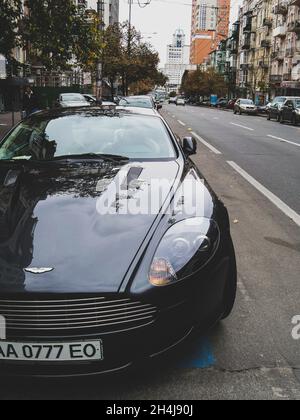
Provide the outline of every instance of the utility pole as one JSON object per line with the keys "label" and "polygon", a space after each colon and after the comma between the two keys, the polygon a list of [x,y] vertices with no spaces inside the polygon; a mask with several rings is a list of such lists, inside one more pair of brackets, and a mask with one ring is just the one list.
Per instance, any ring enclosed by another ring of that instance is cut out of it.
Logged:
{"label": "utility pole", "polygon": [[[98,61],[97,66],[97,81],[96,85],[97,89],[96,96],[98,101],[102,100],[103,92],[103,62],[101,57]],[[97,0],[97,11],[99,22],[98,27],[99,33],[100,31],[101,36],[103,36],[104,30],[104,0]]]}

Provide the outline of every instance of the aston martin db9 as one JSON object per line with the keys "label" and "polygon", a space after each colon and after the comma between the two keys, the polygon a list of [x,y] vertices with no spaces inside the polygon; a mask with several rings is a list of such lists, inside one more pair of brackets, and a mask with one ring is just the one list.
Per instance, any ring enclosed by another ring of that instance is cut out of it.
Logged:
{"label": "aston martin db9", "polygon": [[189,137],[179,141],[162,117],[125,110],[103,110],[99,108],[59,109],[35,114],[19,124],[0,143],[0,375],[56,376],[89,375],[120,370],[163,353],[182,341],[194,331],[208,328],[231,314],[236,294],[236,263],[227,210],[214,193],[190,158],[197,150],[196,140]]}

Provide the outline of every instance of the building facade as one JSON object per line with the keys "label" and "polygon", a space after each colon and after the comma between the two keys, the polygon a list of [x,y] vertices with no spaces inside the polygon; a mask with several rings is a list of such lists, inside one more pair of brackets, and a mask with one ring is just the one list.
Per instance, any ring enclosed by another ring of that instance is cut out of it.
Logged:
{"label": "building facade", "polygon": [[220,42],[228,37],[230,18],[230,10],[231,0],[193,0],[192,9],[192,26],[191,37],[190,60],[191,64],[200,65],[206,60],[212,51],[216,50]]}
{"label": "building facade", "polygon": [[300,0],[244,0],[239,15],[239,42],[237,60],[238,71],[237,76],[237,84],[241,95],[252,97],[258,103],[267,101],[277,95],[300,95]]}
{"label": "building facade", "polygon": [[173,40],[171,44],[167,46],[167,59],[165,67],[163,73],[168,77],[167,88],[168,92],[174,91],[178,92],[181,85],[182,79],[184,73],[190,66],[189,62],[189,58],[190,46],[186,44],[186,38],[184,33],[181,29],[177,29],[173,36]]}

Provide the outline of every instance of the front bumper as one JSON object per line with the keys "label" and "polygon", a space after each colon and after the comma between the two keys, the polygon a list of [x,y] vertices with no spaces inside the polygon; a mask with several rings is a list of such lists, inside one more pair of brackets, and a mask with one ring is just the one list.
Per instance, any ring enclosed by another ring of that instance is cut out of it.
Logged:
{"label": "front bumper", "polygon": [[126,369],[138,363],[154,358],[167,351],[181,342],[190,335],[194,328],[207,329],[216,323],[223,315],[224,293],[229,271],[229,258],[224,258],[219,264],[188,280],[189,285],[182,289],[182,297],[178,300],[178,293],[175,302],[166,308],[160,307],[157,318],[147,325],[140,328],[118,332],[108,333],[110,332],[89,335],[85,334],[64,338],[55,336],[43,338],[19,337],[7,341],[34,342],[40,344],[44,342],[81,341],[101,339],[103,343],[104,361],[82,362],[32,362],[0,361],[0,375],[7,376],[52,377],[63,377],[88,376],[115,372]]}

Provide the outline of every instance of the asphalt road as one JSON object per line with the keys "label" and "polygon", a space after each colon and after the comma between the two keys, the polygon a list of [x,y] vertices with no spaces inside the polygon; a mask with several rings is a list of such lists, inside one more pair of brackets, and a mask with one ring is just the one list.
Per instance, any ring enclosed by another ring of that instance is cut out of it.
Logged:
{"label": "asphalt road", "polygon": [[[192,131],[202,138],[195,161],[211,185],[229,209],[235,246],[237,252],[239,279],[238,297],[235,309],[231,317],[203,337],[196,337],[153,365],[127,374],[101,378],[52,381],[5,381],[0,383],[0,399],[89,399],[134,400],[223,399],[300,399],[300,341],[292,338],[292,320],[295,315],[300,315],[300,227],[297,223],[300,207],[300,191],[299,174],[300,151],[298,146],[269,138],[268,134],[288,140],[300,145],[298,128],[284,127],[260,118],[240,117],[221,111],[188,107],[184,109],[166,106],[163,112],[175,132],[182,138]],[[227,162],[233,162],[249,175],[237,170]],[[260,183],[249,182],[248,175]],[[232,123],[247,127],[243,128]]]}

